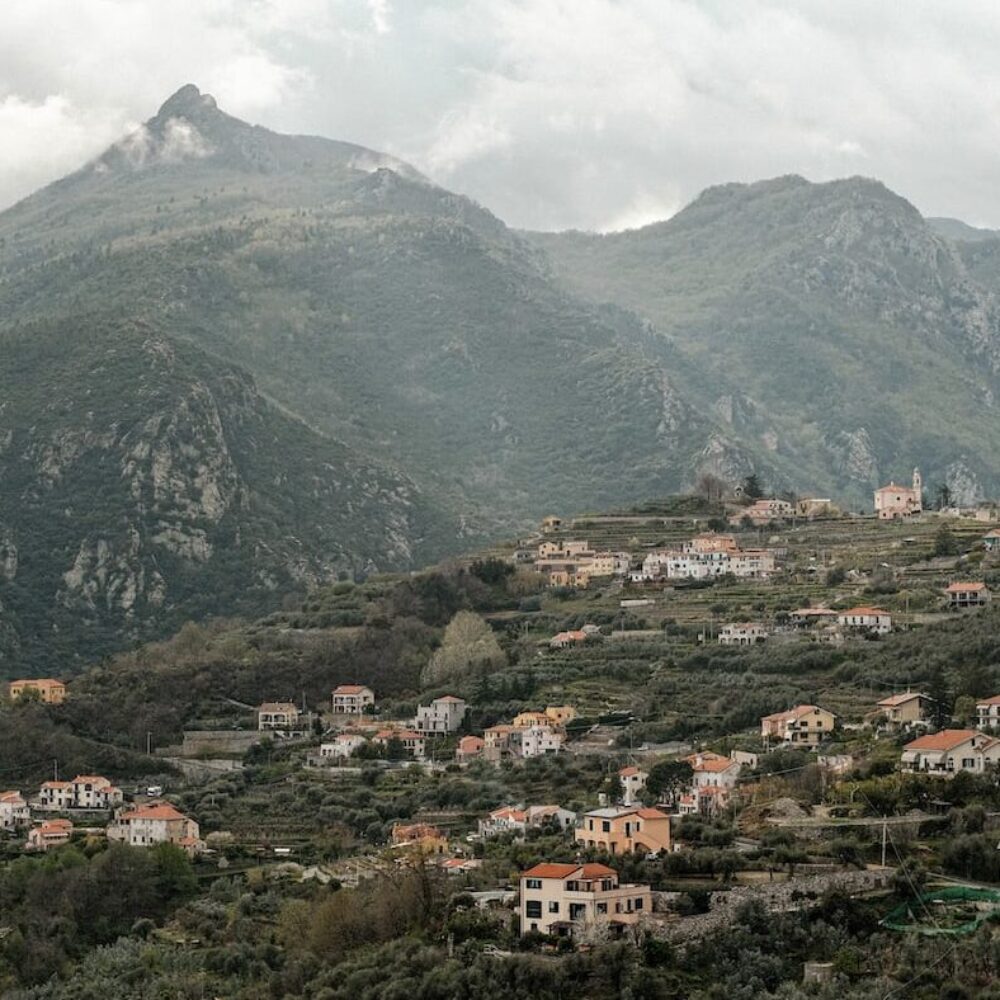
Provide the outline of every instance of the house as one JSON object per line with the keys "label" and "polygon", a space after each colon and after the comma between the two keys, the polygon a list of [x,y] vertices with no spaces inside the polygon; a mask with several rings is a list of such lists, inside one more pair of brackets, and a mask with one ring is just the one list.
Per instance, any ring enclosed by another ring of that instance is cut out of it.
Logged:
{"label": "house", "polygon": [[904,746],[900,763],[901,770],[910,772],[949,776],[961,771],[976,773],[983,771],[986,759],[983,751],[996,742],[987,735],[974,730],[945,729],[933,734],[922,736]]}
{"label": "house", "polygon": [[593,557],[594,553],[587,540],[562,540],[545,542],[538,545],[537,557],[539,561],[556,560],[571,560],[583,558],[589,560]]}
{"label": "house", "polygon": [[634,852],[669,852],[671,841],[669,816],[657,809],[637,806],[601,808],[585,813],[575,832],[576,843],[588,847],[602,849],[613,855]]}
{"label": "house", "polygon": [[548,642],[551,649],[560,649],[586,642],[590,637],[588,633],[583,630],[572,630],[559,632]]}
{"label": "house", "polygon": [[733,788],[736,784],[742,765],[729,757],[710,752],[703,752],[690,755],[684,759],[692,767],[692,784],[695,789],[710,787],[716,787]]}
{"label": "house", "polygon": [[365,738],[358,734],[349,734],[343,733],[336,736],[332,742],[321,743],[319,753],[320,758],[327,760],[347,759],[351,756],[366,743]]}
{"label": "house", "polygon": [[838,612],[830,609],[806,607],[793,610],[788,613],[789,623],[797,627],[808,627],[818,623],[829,622],[838,618]]}
{"label": "house", "polygon": [[528,827],[537,827],[549,824],[555,825],[564,830],[569,830],[575,826],[577,819],[577,814],[573,811],[554,805],[535,805],[527,807],[526,814]]}
{"label": "house", "polygon": [[618,772],[618,776],[622,789],[622,800],[624,805],[629,806],[634,805],[639,799],[639,795],[644,788],[648,777],[647,773],[635,765],[622,767]]}
{"label": "house", "polygon": [[498,724],[484,730],[484,746],[483,755],[485,759],[494,764],[499,763],[504,756],[519,755],[521,746],[521,738],[523,731],[509,724]]}
{"label": "house", "polygon": [[878,713],[887,724],[894,726],[903,726],[928,719],[933,700],[927,695],[917,692],[907,692],[889,696],[881,700],[877,704]]}
{"label": "house", "polygon": [[372,742],[387,748],[392,740],[398,740],[406,754],[414,760],[424,760],[426,755],[426,737],[421,733],[412,730],[388,728],[378,731],[372,739]]}
{"label": "house", "polygon": [[458,875],[465,874],[480,868],[483,863],[481,859],[467,858],[452,858],[444,860],[441,864],[441,869],[447,874]]}
{"label": "house", "polygon": [[1000,696],[995,696],[979,701],[976,706],[979,727],[994,728],[1000,727]]}
{"label": "house", "polygon": [[984,548],[987,552],[994,552],[1000,550],[1000,529],[993,529],[984,536],[982,540]]}
{"label": "house", "polygon": [[549,719],[544,711],[526,711],[518,714],[512,721],[513,726],[520,729],[533,726],[546,725],[549,723]]}
{"label": "house", "polygon": [[483,739],[474,735],[468,735],[462,737],[459,741],[455,753],[455,758],[457,762],[464,763],[482,756],[485,744]]}
{"label": "house", "polygon": [[837,620],[840,627],[867,631],[877,634],[887,634],[892,631],[892,617],[886,610],[864,606],[849,609],[838,613]]}
{"label": "house", "polygon": [[644,915],[652,912],[652,894],[649,886],[619,883],[617,871],[600,864],[563,864],[541,863],[521,874],[519,909],[521,935],[537,933],[567,936],[598,923],[617,925],[635,924]]}
{"label": "house", "polygon": [[773,741],[798,746],[814,747],[818,745],[830,735],[835,725],[835,715],[815,705],[800,705],[787,711],[775,713],[761,719],[761,734],[767,744]]}
{"label": "house", "polygon": [[959,610],[967,608],[984,606],[990,602],[991,594],[987,584],[980,582],[953,582],[947,587],[945,592],[948,598],[950,610]]}
{"label": "house", "polygon": [[564,727],[578,716],[575,707],[568,705],[560,706],[547,706],[544,713],[549,723],[554,726]]}
{"label": "house", "polygon": [[796,511],[790,502],[777,498],[762,498],[755,501],[749,506],[731,515],[728,522],[734,526],[741,524],[747,519],[756,526],[766,525],[776,520],[791,518]]}
{"label": "house", "polygon": [[524,727],[516,727],[521,729],[520,740],[520,754],[522,758],[526,758],[554,754],[562,750],[566,735],[547,724]]}
{"label": "house", "polygon": [[507,833],[524,834],[529,821],[525,809],[512,806],[505,806],[492,811],[486,818],[478,820],[478,833],[485,838]]}
{"label": "house", "polygon": [[725,645],[750,646],[766,641],[768,633],[764,625],[758,622],[745,622],[743,623],[730,623],[722,626],[719,633],[718,642]]}
{"label": "house", "polygon": [[922,479],[919,469],[914,468],[911,488],[892,482],[874,491],[874,508],[879,519],[886,520],[905,519],[922,513]]}
{"label": "house", "polygon": [[733,790],[727,786],[705,785],[693,788],[679,797],[677,805],[679,815],[691,815],[714,816],[728,806]]}
{"label": "house", "polygon": [[163,843],[172,843],[181,846],[190,853],[196,853],[201,847],[198,824],[167,802],[159,802],[122,811],[107,828],[108,839],[122,842],[131,846],[139,847],[152,846]]}
{"label": "house", "polygon": [[283,730],[294,729],[299,723],[300,714],[298,709],[293,703],[285,702],[265,702],[260,705],[257,711],[258,717],[258,731],[273,730]]}
{"label": "house", "polygon": [[41,825],[30,830],[26,842],[26,849],[30,851],[46,851],[52,847],[59,846],[68,842],[73,829],[71,821],[64,819],[45,820]]}
{"label": "house", "polygon": [[796,501],[795,510],[797,515],[809,519],[821,517],[831,517],[839,515],[839,511],[830,498],[800,498]]}
{"label": "house", "polygon": [[0,830],[10,831],[30,823],[30,809],[27,802],[18,790],[0,792]]}
{"label": "house", "polygon": [[541,529],[543,533],[551,533],[562,528],[562,518],[554,515],[549,515],[544,517],[541,523]]}
{"label": "house", "polygon": [[70,781],[53,780],[42,783],[39,790],[38,808],[45,810],[106,810],[121,805],[124,799],[123,792],[105,777],[97,775],[79,775]]}
{"label": "house", "polygon": [[461,727],[467,710],[467,703],[462,699],[451,694],[433,700],[429,706],[418,706],[417,714],[412,723],[412,728],[422,735],[440,735],[455,732]]}
{"label": "house", "polygon": [[417,823],[407,824],[395,823],[392,828],[391,841],[394,848],[403,848],[427,855],[437,855],[444,854],[448,849],[447,837],[435,826],[425,823]]}
{"label": "house", "polygon": [[42,678],[38,679],[21,679],[10,682],[9,689],[9,695],[12,701],[30,693],[34,694],[45,704],[60,704],[65,700],[66,692],[66,684],[51,678]]}
{"label": "house", "polygon": [[373,691],[365,685],[345,684],[334,689],[332,693],[332,711],[336,714],[360,715],[374,708],[375,698]]}

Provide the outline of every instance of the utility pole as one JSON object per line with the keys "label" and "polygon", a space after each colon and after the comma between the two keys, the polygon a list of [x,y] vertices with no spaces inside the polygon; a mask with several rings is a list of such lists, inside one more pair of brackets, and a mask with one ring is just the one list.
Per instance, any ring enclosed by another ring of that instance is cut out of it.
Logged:
{"label": "utility pole", "polygon": [[147,756],[151,755],[151,731],[147,731],[146,736],[146,752]]}
{"label": "utility pole", "polygon": [[53,758],[53,780],[58,782],[58,760]]}
{"label": "utility pole", "polygon": [[883,820],[882,834],[881,851],[881,864],[884,869],[886,862],[887,834],[887,820],[884,815]]}

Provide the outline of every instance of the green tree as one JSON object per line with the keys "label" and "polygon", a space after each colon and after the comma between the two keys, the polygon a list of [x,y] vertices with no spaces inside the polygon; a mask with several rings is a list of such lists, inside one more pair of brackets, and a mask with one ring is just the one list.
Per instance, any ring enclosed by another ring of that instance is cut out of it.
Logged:
{"label": "green tree", "polygon": [[931,718],[936,726],[941,727],[945,725],[949,719],[949,707],[951,703],[951,697],[947,681],[940,666],[936,666],[931,673],[927,686],[927,692],[931,702]]}
{"label": "green tree", "polygon": [[937,557],[944,557],[958,555],[960,550],[958,543],[948,525],[942,525],[935,534],[934,539],[933,555]]}
{"label": "green tree", "polygon": [[693,777],[693,771],[691,766],[687,761],[679,760],[663,761],[656,764],[649,771],[646,783],[646,790],[649,795],[655,798],[673,798],[682,790],[690,785]]}
{"label": "green tree", "polygon": [[421,683],[427,687],[453,680],[469,678],[485,674],[498,669],[506,663],[506,657],[492,629],[479,615],[468,611],[459,611],[451,620],[446,628],[441,647],[434,653],[421,675]]}
{"label": "green tree", "polygon": [[764,493],[759,477],[756,473],[752,473],[745,477],[742,483],[742,494],[744,498],[752,502],[763,497]]}

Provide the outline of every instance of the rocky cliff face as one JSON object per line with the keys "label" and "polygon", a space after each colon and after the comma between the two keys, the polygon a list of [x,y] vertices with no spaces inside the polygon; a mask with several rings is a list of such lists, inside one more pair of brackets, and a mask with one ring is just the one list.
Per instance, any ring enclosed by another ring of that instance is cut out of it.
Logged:
{"label": "rocky cliff face", "polygon": [[0,672],[55,656],[71,662],[100,654],[125,642],[154,636],[192,616],[264,609],[270,596],[355,572],[408,567],[437,523],[417,489],[402,476],[371,464],[278,411],[261,397],[250,376],[146,330],[92,327],[67,348],[67,329],[38,328],[3,345],[19,353],[19,362],[0,376],[6,403],[0,418],[0,489],[5,517],[0,529]]}

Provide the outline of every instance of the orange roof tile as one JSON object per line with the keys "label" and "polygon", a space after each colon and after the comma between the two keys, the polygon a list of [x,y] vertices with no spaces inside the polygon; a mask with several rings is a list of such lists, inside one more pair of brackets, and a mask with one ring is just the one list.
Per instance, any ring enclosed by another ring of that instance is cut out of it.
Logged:
{"label": "orange roof tile", "polygon": [[669,819],[668,815],[657,809],[650,807],[636,809],[636,815],[643,819]]}
{"label": "orange roof tile", "polygon": [[734,761],[727,757],[711,756],[703,756],[699,761],[697,755],[694,755],[685,759],[692,765],[692,771],[708,773],[720,773],[733,766]]}
{"label": "orange roof tile", "polygon": [[839,612],[839,616],[866,616],[889,615],[887,610],[872,607],[861,606]]}
{"label": "orange roof tile", "polygon": [[635,766],[627,766],[620,769],[618,773],[620,777],[629,777],[637,775],[641,773],[640,769]]}
{"label": "orange roof tile", "polygon": [[158,803],[153,805],[138,807],[122,815],[122,820],[174,820],[185,819],[187,818],[172,805],[168,803]]}
{"label": "orange roof tile", "polygon": [[345,695],[354,694],[358,694],[370,689],[363,685],[351,684],[347,684],[345,685],[341,685],[333,690],[333,695],[341,694]]}
{"label": "orange roof tile", "polygon": [[1000,705],[1000,695],[984,699],[977,702],[977,707],[981,705]]}
{"label": "orange roof tile", "polygon": [[544,863],[539,863],[527,871],[521,873],[521,877],[528,877],[546,879],[564,879],[580,870],[581,866],[576,864]]}
{"label": "orange roof tile", "polygon": [[929,699],[927,695],[917,692],[906,692],[892,695],[881,700],[876,704],[881,707],[894,707],[900,705],[917,698]]}
{"label": "orange roof tile", "polygon": [[935,751],[947,751],[981,734],[974,730],[960,730],[946,729],[936,733],[923,736],[905,745],[904,751],[916,750]]}
{"label": "orange roof tile", "polygon": [[987,584],[980,582],[953,582],[945,590],[950,593],[956,593],[977,592],[988,589]]}

